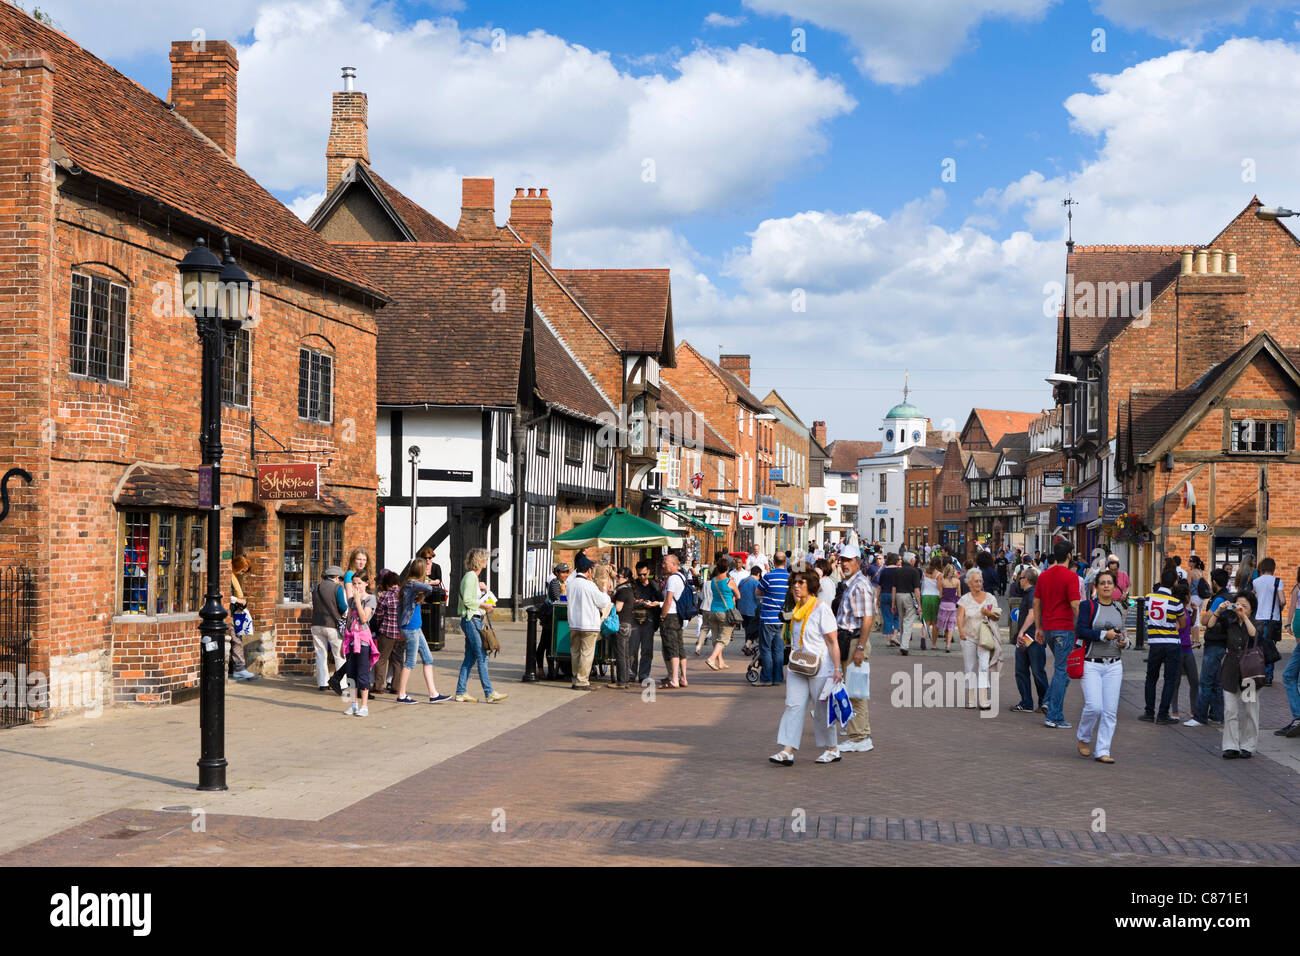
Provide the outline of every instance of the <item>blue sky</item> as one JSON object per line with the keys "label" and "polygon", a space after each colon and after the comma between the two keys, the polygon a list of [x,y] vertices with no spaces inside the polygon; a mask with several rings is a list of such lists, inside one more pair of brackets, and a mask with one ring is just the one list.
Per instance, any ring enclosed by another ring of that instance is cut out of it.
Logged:
{"label": "blue sky", "polygon": [[[300,213],[319,199],[331,94],[344,61],[360,66],[358,86],[370,95],[372,162],[380,172],[454,226],[462,175],[495,175],[501,220],[515,185],[549,185],[554,202],[557,264],[564,266],[672,266],[677,333],[705,351],[750,351],[756,390],[780,389],[806,421],[828,419],[831,437],[871,439],[910,367],[914,398],[937,424],[962,421],[971,405],[1035,410],[1047,404],[1053,333],[1043,285],[1065,273],[1063,196],[1076,195],[1075,238],[1081,242],[1205,242],[1258,190],[1266,202],[1296,205],[1294,100],[1300,87],[1295,15],[1277,2],[1129,0],[746,0],[717,4],[673,0],[652,5],[511,2],[371,3],[360,0],[234,0],[219,8],[183,0],[168,6],[125,0],[111,18],[95,3],[50,0],[47,8],[71,36],[162,96],[168,88],[167,40],[188,38],[196,26],[240,46],[240,162]],[[635,176],[642,156],[655,158],[660,177],[648,187]],[[507,43],[496,61],[488,53],[498,27]],[[794,28],[806,30],[806,50],[792,51]],[[940,179],[947,159],[955,160],[956,180]],[[790,305],[801,289],[806,311]]]}

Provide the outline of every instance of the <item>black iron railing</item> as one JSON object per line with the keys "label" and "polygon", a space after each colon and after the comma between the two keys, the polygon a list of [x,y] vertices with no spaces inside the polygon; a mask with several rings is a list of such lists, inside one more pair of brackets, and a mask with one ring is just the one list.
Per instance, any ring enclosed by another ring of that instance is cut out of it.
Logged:
{"label": "black iron railing", "polygon": [[32,712],[29,704],[32,628],[35,606],[35,592],[31,572],[25,567],[0,568],[0,674],[9,675],[8,687],[0,689],[0,728],[24,724],[32,721]]}

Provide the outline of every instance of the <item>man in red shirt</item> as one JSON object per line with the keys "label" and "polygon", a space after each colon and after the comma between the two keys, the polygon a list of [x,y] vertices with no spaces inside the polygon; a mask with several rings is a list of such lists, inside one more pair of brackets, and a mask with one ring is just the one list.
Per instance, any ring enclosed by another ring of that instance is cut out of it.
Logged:
{"label": "man in red shirt", "polygon": [[1054,659],[1054,672],[1048,692],[1045,726],[1053,728],[1071,728],[1071,724],[1063,718],[1063,704],[1068,685],[1067,660],[1075,641],[1075,626],[1080,600],[1080,578],[1070,569],[1071,547],[1066,541],[1056,541],[1053,550],[1053,564],[1040,575],[1036,585],[1033,602],[1033,613],[1037,628],[1035,639],[1051,648]]}

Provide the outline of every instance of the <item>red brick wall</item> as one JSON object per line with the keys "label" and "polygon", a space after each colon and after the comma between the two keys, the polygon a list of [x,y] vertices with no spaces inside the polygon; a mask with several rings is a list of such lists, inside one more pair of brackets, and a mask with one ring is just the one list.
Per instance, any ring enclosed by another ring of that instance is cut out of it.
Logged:
{"label": "red brick wall", "polygon": [[941,500],[936,503],[940,470],[932,467],[906,469],[905,478],[905,501],[912,501],[911,486],[916,484],[917,502],[925,500],[923,492],[928,484],[929,490],[929,506],[918,504],[914,506],[909,504],[905,506],[904,525],[905,529],[926,530],[928,543],[938,543],[938,529],[935,515],[942,517],[942,504]]}
{"label": "red brick wall", "polygon": [[[71,669],[112,675],[114,700],[166,701],[193,684],[197,665],[197,613],[141,619],[115,618],[118,598],[118,511],[112,502],[116,486],[134,461],[176,464],[193,474],[198,465],[200,349],[192,319],[175,306],[176,264],[189,248],[190,239],[63,192],[59,198],[50,267],[36,285],[51,353],[37,352],[50,390],[43,418],[12,419],[18,442],[35,445],[44,440],[48,463],[40,468],[41,514],[23,514],[27,523],[48,525],[49,556],[28,548],[59,607],[39,629],[38,656],[56,676]],[[232,548],[230,504],[255,501],[251,419],[294,451],[321,449],[325,488],[357,512],[345,524],[345,551],[359,545],[375,549],[374,316],[361,305],[268,275],[246,262],[244,267],[260,285],[260,320],[252,335],[251,410],[223,409],[222,549]],[[72,378],[69,365],[71,272],[75,268],[128,284],[129,377],[126,385]],[[310,641],[300,623],[305,609],[278,605],[282,530],[273,503],[267,503],[265,528],[249,555],[254,565],[244,585],[259,640],[267,636],[266,671],[301,669],[302,657],[310,658]],[[297,415],[297,353],[304,341],[335,353],[334,422],[327,424],[301,422]],[[25,403],[26,383],[14,376],[0,379],[0,410]],[[229,562],[224,562],[221,591],[229,594]],[[258,449],[275,447],[265,434],[257,435]],[[20,556],[23,550],[7,547],[6,561]],[[18,493],[23,510],[31,496]]]}
{"label": "red brick wall", "polygon": [[[48,431],[51,414],[47,323],[50,311],[50,287],[47,281],[53,249],[54,209],[54,182],[49,158],[53,111],[53,70],[44,60],[14,58],[0,64],[0,248],[0,266],[6,278],[0,285],[0,346],[5,357],[0,366],[0,431],[4,446],[0,472],[16,467],[25,469],[34,479],[29,487],[16,478],[8,483],[10,511],[0,526],[0,565],[27,565],[35,574],[34,633],[41,634],[49,628],[51,586],[47,570],[50,551],[50,475]],[[32,649],[31,669],[48,671],[48,648],[39,644]]]}

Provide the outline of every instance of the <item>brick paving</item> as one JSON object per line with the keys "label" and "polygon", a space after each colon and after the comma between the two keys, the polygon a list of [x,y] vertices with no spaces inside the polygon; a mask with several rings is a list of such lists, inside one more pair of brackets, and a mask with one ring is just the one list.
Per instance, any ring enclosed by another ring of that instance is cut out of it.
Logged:
{"label": "brick paving", "polygon": [[[631,864],[835,863],[942,865],[1282,865],[1300,863],[1300,778],[1291,765],[1297,742],[1267,736],[1276,757],[1224,762],[1218,729],[1141,724],[1141,659],[1134,655],[1122,696],[1112,767],[1076,755],[1073,731],[1045,729],[1040,716],[1007,713],[1016,695],[1003,680],[999,717],[982,720],[975,711],[890,706],[891,675],[911,676],[915,665],[946,672],[959,666],[957,654],[914,654],[908,659],[875,647],[871,717],[877,749],[828,766],[814,765],[806,747],[790,769],[769,765],[783,692],[745,686],[738,654],[730,671],[718,675],[693,666],[690,689],[658,692],[651,702],[635,691],[602,690],[574,697],[532,719],[373,792],[360,780],[355,800],[317,821],[209,812],[204,833],[192,832],[189,815],[130,808],[109,813],[0,858],[0,864],[74,862],[84,864],[224,863],[366,864]],[[1285,720],[1285,701],[1277,687],[1262,694],[1262,722],[1266,732]],[[1072,685],[1065,710],[1075,721],[1082,694]],[[200,795],[191,791],[181,803],[197,805]],[[1103,813],[1105,832],[1093,832]]]}

